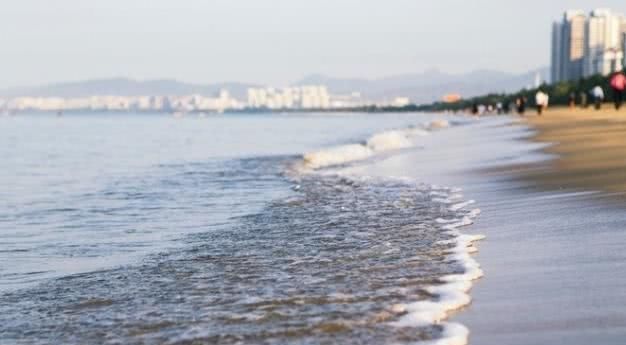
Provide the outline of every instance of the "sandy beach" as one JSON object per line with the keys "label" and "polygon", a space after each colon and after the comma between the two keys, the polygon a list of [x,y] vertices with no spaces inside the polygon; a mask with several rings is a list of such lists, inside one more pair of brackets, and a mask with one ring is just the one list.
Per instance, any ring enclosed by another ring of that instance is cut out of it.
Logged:
{"label": "sandy beach", "polygon": [[532,140],[553,144],[546,151],[557,155],[558,159],[552,160],[549,166],[541,166],[536,169],[530,169],[525,173],[542,186],[550,188],[567,189],[600,190],[610,192],[622,192],[626,190],[626,108],[616,112],[612,105],[606,104],[600,112],[592,109],[578,109],[556,108],[550,110],[542,116],[531,116],[526,119],[527,123],[538,131]]}
{"label": "sandy beach", "polygon": [[623,206],[623,193],[626,189],[626,111],[617,112],[607,104],[602,111],[558,108],[550,110],[543,116],[528,116],[521,121],[522,127],[530,126],[531,131],[528,141],[550,145],[542,151],[556,156],[550,161],[530,164],[514,164],[488,171],[486,178],[511,178],[508,184],[500,184],[498,189],[474,188],[474,196],[481,200],[483,215],[475,227],[488,236],[477,258],[487,273],[474,289],[472,306],[458,318],[472,330],[471,344],[623,344],[626,333],[626,279],[623,274],[626,270],[626,234],[623,230],[626,218]]}

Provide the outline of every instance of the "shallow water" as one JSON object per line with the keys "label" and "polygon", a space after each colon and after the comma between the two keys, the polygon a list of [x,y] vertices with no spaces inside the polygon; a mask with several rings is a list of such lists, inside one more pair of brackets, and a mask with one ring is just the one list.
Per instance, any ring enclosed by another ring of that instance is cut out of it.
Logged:
{"label": "shallow water", "polygon": [[302,116],[246,116],[176,119],[160,115],[128,115],[78,115],[59,118],[48,115],[36,115],[0,118],[0,201],[0,261],[10,263],[0,266],[0,291],[13,289],[45,279],[133,263],[149,254],[177,246],[184,234],[211,231],[214,226],[227,222],[231,217],[257,211],[269,201],[284,196],[290,184],[281,176],[287,163],[297,159],[302,153],[338,143],[364,138],[380,129],[402,127],[426,121],[424,116],[409,115],[377,117],[369,115],[345,116],[308,115]]}
{"label": "shallow water", "polygon": [[[303,343],[407,343],[464,334],[462,326],[438,323],[441,314],[467,303],[468,272],[479,272],[466,253],[473,239],[460,239],[456,227],[469,224],[476,213],[460,206],[462,196],[454,189],[429,185],[425,180],[343,174],[327,165],[339,164],[343,167],[422,148],[425,138],[438,135],[427,126],[434,117],[426,115],[366,115],[334,116],[310,114],[294,116],[272,115],[174,119],[162,116],[69,116],[62,118],[31,116],[0,119],[2,160],[3,202],[0,212],[0,287],[0,331],[3,343]],[[346,146],[368,154],[351,155]]]}
{"label": "shallow water", "polygon": [[423,288],[437,283],[437,278],[448,274],[463,273],[463,267],[445,256],[451,245],[437,243],[452,237],[441,232],[437,217],[455,218],[458,212],[450,211],[448,205],[433,201],[431,187],[376,181],[355,181],[336,176],[324,177],[314,176],[300,180],[296,191],[287,198],[272,202],[259,212],[239,217],[213,231],[188,237],[182,250],[151,256],[138,265],[106,271],[75,275],[47,282],[27,290],[5,294],[0,309],[0,322],[5,340],[16,340],[25,337],[35,342],[86,343],[185,343],[204,342],[225,344],[258,343],[278,344],[287,343],[405,343],[437,337],[441,330],[438,326],[397,328],[389,323],[398,317],[390,310],[394,304],[431,299]]}

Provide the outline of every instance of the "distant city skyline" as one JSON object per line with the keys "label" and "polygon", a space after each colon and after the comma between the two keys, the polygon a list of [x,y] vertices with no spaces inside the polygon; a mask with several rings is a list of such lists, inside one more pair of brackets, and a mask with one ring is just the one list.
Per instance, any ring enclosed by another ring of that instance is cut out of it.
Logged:
{"label": "distant city skyline", "polygon": [[193,83],[211,83],[233,81],[263,84],[286,85],[308,74],[319,73],[337,77],[374,78],[398,74],[420,72],[434,68],[454,73],[483,69],[520,73],[550,64],[550,32],[552,23],[565,9],[576,8],[587,12],[599,7],[610,8],[617,12],[626,12],[626,3],[618,0],[594,1],[544,1],[532,0],[522,2],[445,0],[436,2],[401,0],[384,2],[371,0],[315,1],[293,0],[232,0],[198,1],[137,0],[133,1],[113,0],[104,1],[58,0],[53,3],[43,0],[22,0],[5,3],[0,14],[0,55],[0,88],[46,84],[66,81],[116,77],[144,79],[172,78]]}

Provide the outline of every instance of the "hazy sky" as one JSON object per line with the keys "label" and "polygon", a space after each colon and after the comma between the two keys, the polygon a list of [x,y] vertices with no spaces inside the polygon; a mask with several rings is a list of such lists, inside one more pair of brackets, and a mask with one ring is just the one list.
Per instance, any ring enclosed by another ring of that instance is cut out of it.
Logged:
{"label": "hazy sky", "polygon": [[0,12],[0,87],[104,77],[171,78],[194,82],[247,81],[283,85],[310,73],[321,73],[342,77],[376,77],[435,68],[455,72],[486,68],[518,72],[549,65],[550,23],[559,17],[564,9],[606,7],[626,13],[626,1],[527,0],[523,1],[488,0],[4,0]]}

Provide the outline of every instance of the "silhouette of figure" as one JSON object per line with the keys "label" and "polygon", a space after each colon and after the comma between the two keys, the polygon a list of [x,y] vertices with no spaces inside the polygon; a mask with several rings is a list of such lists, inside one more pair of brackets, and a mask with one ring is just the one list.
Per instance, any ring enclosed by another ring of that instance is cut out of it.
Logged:
{"label": "silhouette of figure", "polygon": [[505,101],[503,105],[503,112],[504,114],[508,114],[510,113],[510,109],[511,109],[510,103],[509,101]]}
{"label": "silhouette of figure", "polygon": [[472,105],[471,110],[472,115],[478,115],[479,109],[478,110],[478,105],[475,101]]}
{"label": "silhouette of figure", "polygon": [[571,110],[572,109],[576,106],[576,95],[573,91],[572,93],[570,93],[568,101],[568,104]]}
{"label": "silhouette of figure", "polygon": [[537,112],[539,116],[541,116],[543,112],[548,106],[549,101],[549,97],[546,93],[541,90],[540,90],[536,93],[535,98],[535,103],[537,108]]}
{"label": "silhouette of figure", "polygon": [[592,94],[594,98],[595,108],[596,110],[600,110],[605,97],[604,91],[601,86],[597,85],[592,90]]}
{"label": "silhouette of figure", "polygon": [[613,91],[614,102],[615,104],[615,109],[618,110],[620,109],[623,101],[623,94],[626,87],[626,76],[620,71],[615,73],[614,73],[610,80],[610,85]]}
{"label": "silhouette of figure", "polygon": [[526,106],[526,97],[522,96],[520,96],[520,97],[516,99],[516,103],[517,109],[518,114],[523,116],[525,112]]}

